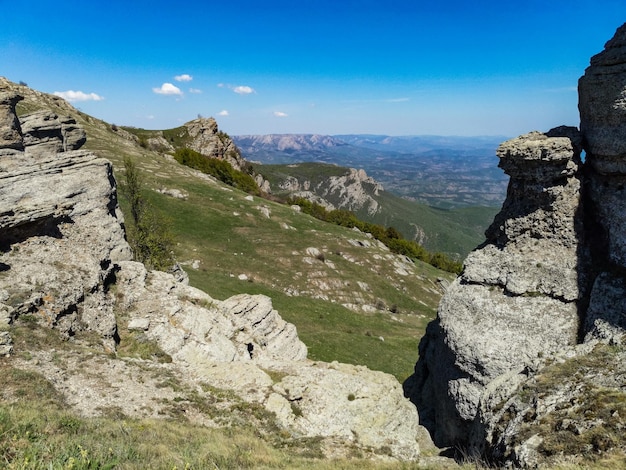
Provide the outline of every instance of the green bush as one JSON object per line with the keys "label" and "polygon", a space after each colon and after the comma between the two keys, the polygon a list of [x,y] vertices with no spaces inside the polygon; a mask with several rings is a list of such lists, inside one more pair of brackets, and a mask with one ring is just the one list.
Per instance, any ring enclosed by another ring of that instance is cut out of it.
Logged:
{"label": "green bush", "polygon": [[174,158],[180,163],[214,177],[226,184],[237,188],[248,193],[259,195],[260,191],[256,182],[251,175],[234,169],[231,164],[224,160],[207,157],[198,152],[188,148],[182,148],[175,151]]}
{"label": "green bush", "polygon": [[132,219],[131,224],[127,226],[127,237],[133,251],[135,260],[144,263],[149,269],[166,270],[174,264],[173,256],[171,251],[174,243],[171,231],[171,223],[147,203],[141,194],[141,177],[135,163],[129,158],[124,158],[125,173],[124,184],[122,188],[123,193],[129,202]]}
{"label": "green bush", "polygon": [[301,197],[288,199],[287,203],[300,206],[303,212],[323,221],[350,228],[356,227],[363,232],[370,233],[373,237],[386,245],[392,252],[404,255],[414,260],[419,260],[445,271],[459,274],[462,269],[462,264],[451,259],[442,253],[431,254],[422,246],[413,240],[406,240],[398,230],[393,227],[387,227],[363,221],[357,218],[354,213],[344,210],[335,210],[329,211],[321,205]]}

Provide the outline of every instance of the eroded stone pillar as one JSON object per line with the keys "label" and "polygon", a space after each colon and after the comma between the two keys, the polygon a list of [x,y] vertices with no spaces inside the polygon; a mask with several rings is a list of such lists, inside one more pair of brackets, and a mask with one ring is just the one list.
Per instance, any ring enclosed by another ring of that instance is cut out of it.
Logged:
{"label": "eroded stone pillar", "polygon": [[0,153],[4,149],[23,151],[24,147],[23,138],[19,121],[16,114],[15,108],[18,102],[24,98],[20,95],[13,92],[4,92],[0,91]]}

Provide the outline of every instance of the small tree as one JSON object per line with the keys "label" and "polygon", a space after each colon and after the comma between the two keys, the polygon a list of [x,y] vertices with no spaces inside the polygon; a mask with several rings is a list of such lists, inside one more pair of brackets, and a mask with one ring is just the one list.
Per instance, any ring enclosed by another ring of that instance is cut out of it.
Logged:
{"label": "small tree", "polygon": [[127,234],[136,261],[142,262],[151,269],[166,270],[174,264],[174,259],[171,253],[171,249],[173,245],[173,239],[170,222],[145,201],[141,193],[142,180],[135,163],[127,156],[124,160],[125,174],[123,192],[129,203],[132,220],[132,224],[128,227]]}

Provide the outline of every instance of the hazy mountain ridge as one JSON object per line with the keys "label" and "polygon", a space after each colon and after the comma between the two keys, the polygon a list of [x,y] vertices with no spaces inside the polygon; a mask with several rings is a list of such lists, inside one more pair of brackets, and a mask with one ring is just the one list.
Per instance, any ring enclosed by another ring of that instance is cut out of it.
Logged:
{"label": "hazy mountain ridge", "polygon": [[504,137],[393,136],[377,135],[347,135],[325,136],[300,134],[296,135],[277,135],[237,136],[232,137],[245,158],[264,164],[284,164],[306,162],[321,162],[365,170],[368,174],[382,184],[386,190],[411,200],[442,208],[475,206],[499,207],[505,197],[508,178],[497,167],[498,160],[494,152]]}

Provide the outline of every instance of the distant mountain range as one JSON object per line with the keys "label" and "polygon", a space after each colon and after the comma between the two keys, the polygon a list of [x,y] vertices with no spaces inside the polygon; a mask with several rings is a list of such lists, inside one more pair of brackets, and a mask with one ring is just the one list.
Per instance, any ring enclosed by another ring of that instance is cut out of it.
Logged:
{"label": "distant mountain range", "polygon": [[459,137],[455,136],[398,136],[349,134],[332,136],[312,134],[235,135],[233,139],[246,159],[263,164],[286,164],[304,162],[321,162],[365,170],[372,177],[383,185],[385,189],[405,198],[440,208],[449,208],[473,206],[499,207],[505,197],[508,178],[497,166],[498,162],[495,152],[497,146],[508,138],[500,136]]}

